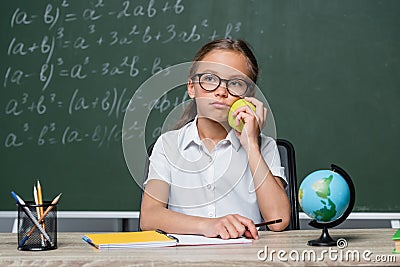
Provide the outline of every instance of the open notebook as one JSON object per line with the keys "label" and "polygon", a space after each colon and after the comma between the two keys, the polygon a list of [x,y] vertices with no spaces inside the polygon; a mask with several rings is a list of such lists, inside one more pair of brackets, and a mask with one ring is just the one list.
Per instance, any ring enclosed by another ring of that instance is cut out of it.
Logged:
{"label": "open notebook", "polygon": [[203,236],[195,235],[166,234],[160,231],[143,231],[141,232],[129,232],[107,233],[103,233],[87,234],[83,236],[83,240],[99,249],[126,248],[143,248],[154,247],[179,246],[213,245],[232,244],[239,244],[252,243],[252,239],[241,238],[224,240],[220,238],[208,238]]}

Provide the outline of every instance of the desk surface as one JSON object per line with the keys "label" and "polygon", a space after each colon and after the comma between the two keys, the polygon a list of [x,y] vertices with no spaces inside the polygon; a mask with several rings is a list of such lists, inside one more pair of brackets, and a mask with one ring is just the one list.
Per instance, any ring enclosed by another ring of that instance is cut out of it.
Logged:
{"label": "desk surface", "polygon": [[367,265],[377,266],[400,265],[400,255],[392,254],[394,243],[391,239],[396,229],[362,229],[358,230],[348,229],[331,229],[330,233],[333,238],[344,238],[347,242],[347,248],[330,247],[311,247],[306,245],[308,240],[318,238],[321,232],[317,230],[304,230],[280,232],[260,232],[260,239],[250,244],[183,247],[172,247],[141,249],[107,250],[97,250],[81,240],[83,233],[58,233],[58,249],[44,252],[29,252],[17,250],[17,234],[0,234],[0,265],[25,266],[29,265],[54,266],[80,266],[88,263],[95,266],[121,266],[125,265],[142,266],[208,266],[212,265],[225,266],[238,266],[247,265],[251,266],[284,265]]}

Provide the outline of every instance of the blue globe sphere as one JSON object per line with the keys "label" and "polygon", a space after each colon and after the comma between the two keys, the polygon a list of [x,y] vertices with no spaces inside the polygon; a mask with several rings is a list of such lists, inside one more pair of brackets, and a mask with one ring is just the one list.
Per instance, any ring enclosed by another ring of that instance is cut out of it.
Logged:
{"label": "blue globe sphere", "polygon": [[320,223],[330,223],[341,217],[349,206],[350,202],[350,188],[346,180],[339,174],[330,170],[318,170],[308,175],[302,182],[299,189],[299,203],[304,212],[311,218]]}

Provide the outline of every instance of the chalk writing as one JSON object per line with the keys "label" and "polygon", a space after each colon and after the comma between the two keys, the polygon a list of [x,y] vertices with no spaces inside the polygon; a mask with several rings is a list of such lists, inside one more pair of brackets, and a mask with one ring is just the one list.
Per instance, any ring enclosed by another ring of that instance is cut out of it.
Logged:
{"label": "chalk writing", "polygon": [[[0,144],[7,149],[17,149],[25,145],[42,147],[53,146],[77,146],[93,144],[96,149],[120,144],[122,137],[129,139],[143,137],[145,122],[135,121],[130,128],[129,136],[122,132],[122,120],[131,98],[141,83],[156,73],[175,64],[190,60],[194,51],[179,58],[173,55],[180,55],[176,48],[178,44],[182,49],[197,43],[196,48],[215,38],[232,37],[241,31],[242,21],[219,21],[214,26],[206,16],[183,22],[182,18],[189,12],[183,0],[170,0],[158,1],[150,0],[138,1],[128,0],[117,3],[102,0],[77,2],[65,0],[55,1],[42,0],[34,5],[9,4],[14,7],[8,10],[7,37],[1,39],[2,58],[0,102],[3,129]],[[169,98],[166,94],[154,103],[136,103],[147,107],[153,107],[158,113],[163,114],[187,100],[189,96],[186,94]],[[157,126],[149,132],[154,139],[161,133],[161,126]]]}

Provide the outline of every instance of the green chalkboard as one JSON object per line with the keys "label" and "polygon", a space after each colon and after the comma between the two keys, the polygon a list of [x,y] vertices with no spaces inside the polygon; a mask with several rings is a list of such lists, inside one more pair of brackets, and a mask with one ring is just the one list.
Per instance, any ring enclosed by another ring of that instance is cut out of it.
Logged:
{"label": "green chalkboard", "polygon": [[[179,0],[113,1],[6,1],[1,4],[0,17],[1,32],[0,43],[0,164],[1,168],[0,211],[15,210],[15,205],[9,191],[14,190],[27,200],[32,200],[32,187],[36,179],[41,180],[46,200],[61,192],[60,210],[77,210],[130,211],[139,210],[140,189],[131,176],[124,159],[122,148],[122,121],[130,99],[143,82],[159,71],[179,63],[190,61],[198,48],[210,40],[224,37],[243,38],[251,44],[259,61],[261,72],[258,84],[270,104],[277,125],[277,136],[291,140],[296,149],[299,182],[309,173],[317,169],[328,168],[332,162],[345,169],[353,177],[357,194],[355,211],[400,211],[400,201],[394,197],[400,187],[400,170],[397,166],[400,130],[400,34],[400,2],[395,0],[319,1],[314,0],[284,1],[248,0],[200,1]],[[158,135],[165,116],[154,115],[144,131],[144,122],[138,122],[136,139],[146,136],[146,142],[151,143]],[[178,93],[165,105],[155,105],[156,113],[163,115],[186,99],[184,93]],[[145,156],[139,153],[135,156],[141,160]]]}

